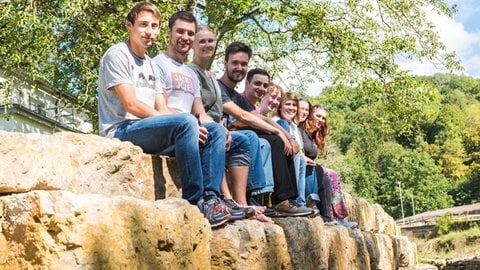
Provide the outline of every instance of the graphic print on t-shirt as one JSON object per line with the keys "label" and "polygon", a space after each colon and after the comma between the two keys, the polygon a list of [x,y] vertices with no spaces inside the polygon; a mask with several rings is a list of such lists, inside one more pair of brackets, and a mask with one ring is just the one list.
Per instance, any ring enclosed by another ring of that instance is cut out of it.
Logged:
{"label": "graphic print on t-shirt", "polygon": [[182,91],[182,92],[190,94],[192,96],[194,96],[194,82],[192,78],[184,75],[185,74],[173,72],[171,73],[172,83],[172,91]]}
{"label": "graphic print on t-shirt", "polygon": [[144,73],[142,72],[141,71],[138,75],[138,78],[135,85],[136,88],[148,88],[155,89],[156,85],[155,84],[155,77],[152,75],[148,75],[148,80],[146,77]]}

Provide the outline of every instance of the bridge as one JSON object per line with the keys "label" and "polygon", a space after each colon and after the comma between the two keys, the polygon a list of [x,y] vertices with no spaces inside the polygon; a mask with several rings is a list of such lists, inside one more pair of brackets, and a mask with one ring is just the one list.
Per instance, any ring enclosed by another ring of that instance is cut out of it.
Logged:
{"label": "bridge", "polygon": [[477,204],[472,204],[437,210],[426,212],[412,216],[402,219],[396,220],[397,225],[399,226],[403,234],[412,234],[417,237],[425,238],[435,231],[436,223],[438,217],[447,214],[449,214],[451,221],[475,221],[480,220],[480,203],[475,203]]}

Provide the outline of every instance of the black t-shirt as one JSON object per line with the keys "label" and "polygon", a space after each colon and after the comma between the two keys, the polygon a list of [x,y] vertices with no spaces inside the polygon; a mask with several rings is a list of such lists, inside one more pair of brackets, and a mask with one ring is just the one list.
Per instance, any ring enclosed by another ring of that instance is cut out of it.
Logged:
{"label": "black t-shirt", "polygon": [[[221,89],[222,99],[222,103],[225,104],[229,102],[233,102],[234,103],[242,109],[249,112],[253,111],[255,108],[242,96],[236,90],[232,89],[227,86],[219,79],[217,79],[219,85]],[[223,112],[223,119],[227,119],[227,127],[236,120],[234,117]]]}
{"label": "black t-shirt", "polygon": [[306,156],[311,159],[315,160],[318,154],[318,149],[314,139],[313,135],[304,130],[303,128],[299,127],[299,132],[301,135],[303,142],[303,147],[305,155]]}

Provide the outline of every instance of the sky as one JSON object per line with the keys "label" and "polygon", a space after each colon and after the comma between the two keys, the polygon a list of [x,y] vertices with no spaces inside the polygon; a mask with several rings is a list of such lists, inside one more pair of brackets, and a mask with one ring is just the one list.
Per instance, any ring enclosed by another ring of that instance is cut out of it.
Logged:
{"label": "sky", "polygon": [[[454,73],[459,74],[466,75],[480,79],[480,0],[447,0],[446,3],[450,6],[457,5],[458,12],[451,18],[447,16],[440,16],[432,13],[428,15],[428,19],[435,24],[441,40],[446,47],[447,52],[455,52],[464,69]],[[397,60],[400,67],[407,70],[411,70],[412,75],[432,75],[436,73],[446,73],[447,71],[434,66],[433,64],[425,60],[424,61],[414,60],[415,61]],[[307,93],[311,96],[317,96],[328,83],[327,81],[322,83],[313,84],[307,89]]]}
{"label": "sky", "polygon": [[[455,73],[471,76],[480,79],[480,0],[447,0],[446,3],[450,5],[457,4],[458,11],[453,18],[431,14],[429,15],[429,19],[436,25],[438,33],[448,52],[455,51],[464,69],[464,70]],[[410,61],[412,62],[399,62],[400,66],[406,69],[410,69],[414,75],[432,75],[436,73],[443,73],[447,71],[437,68],[429,62]]]}

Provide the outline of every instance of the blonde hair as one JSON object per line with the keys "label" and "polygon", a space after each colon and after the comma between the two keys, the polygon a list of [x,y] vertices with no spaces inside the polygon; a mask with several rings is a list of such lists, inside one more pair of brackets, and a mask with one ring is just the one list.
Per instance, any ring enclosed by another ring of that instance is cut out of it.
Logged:
{"label": "blonde hair", "polygon": [[282,87],[276,84],[272,83],[270,83],[266,90],[266,92],[264,96],[268,96],[267,95],[271,96],[276,93],[280,94],[281,98],[280,102],[282,102],[285,97],[285,92]]}
{"label": "blonde hair", "polygon": [[[263,101],[267,96],[271,96],[278,93],[280,96],[280,103],[282,102],[285,95],[285,93],[282,87],[273,83],[270,83],[267,88],[266,91],[266,92],[262,99]],[[260,114],[273,116],[278,112],[274,111],[262,111],[262,107],[260,113],[262,113]]]}

